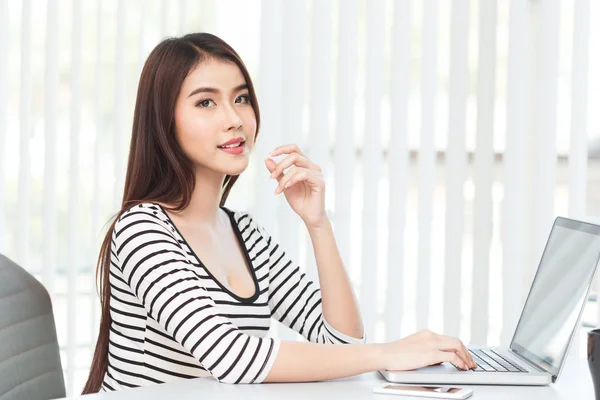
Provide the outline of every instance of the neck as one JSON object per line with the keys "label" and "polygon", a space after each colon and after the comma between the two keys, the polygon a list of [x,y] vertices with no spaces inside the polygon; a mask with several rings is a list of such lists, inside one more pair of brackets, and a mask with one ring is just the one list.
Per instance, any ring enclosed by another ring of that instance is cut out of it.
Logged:
{"label": "neck", "polygon": [[195,187],[193,191],[189,205],[178,214],[183,218],[189,221],[197,221],[217,228],[220,214],[219,208],[220,204],[222,187],[225,177],[224,175],[209,172],[199,168],[196,171],[196,178]]}

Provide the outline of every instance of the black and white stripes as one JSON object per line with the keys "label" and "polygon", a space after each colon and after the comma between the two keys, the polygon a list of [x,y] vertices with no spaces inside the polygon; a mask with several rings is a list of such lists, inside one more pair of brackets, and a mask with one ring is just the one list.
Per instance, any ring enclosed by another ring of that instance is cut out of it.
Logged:
{"label": "black and white stripes", "polygon": [[105,391],[171,381],[177,379],[212,375],[223,383],[260,383],[268,374],[277,354],[280,342],[267,336],[271,316],[300,333],[310,341],[320,343],[358,343],[363,342],[338,332],[326,322],[322,315],[320,292],[288,257],[283,249],[246,213],[233,212],[226,209],[251,269],[256,288],[255,294],[249,298],[242,298],[229,291],[214,278],[195,255],[160,205],[146,203],[128,210],[116,223],[113,236],[110,277],[111,293],[110,307],[112,320],[109,349],[109,366],[103,384]]}

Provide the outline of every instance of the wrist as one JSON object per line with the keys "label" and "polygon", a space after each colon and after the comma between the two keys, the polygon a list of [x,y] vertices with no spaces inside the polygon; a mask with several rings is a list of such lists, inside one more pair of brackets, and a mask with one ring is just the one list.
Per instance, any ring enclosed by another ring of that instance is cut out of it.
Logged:
{"label": "wrist", "polygon": [[332,229],[330,220],[325,214],[324,216],[310,221],[304,221],[306,227],[310,234],[315,233],[319,233],[324,231],[328,231]]}
{"label": "wrist", "polygon": [[369,348],[369,356],[365,363],[370,366],[369,370],[376,371],[384,370],[388,369],[388,364],[386,360],[387,352],[385,343],[377,343],[371,344],[362,345]]}

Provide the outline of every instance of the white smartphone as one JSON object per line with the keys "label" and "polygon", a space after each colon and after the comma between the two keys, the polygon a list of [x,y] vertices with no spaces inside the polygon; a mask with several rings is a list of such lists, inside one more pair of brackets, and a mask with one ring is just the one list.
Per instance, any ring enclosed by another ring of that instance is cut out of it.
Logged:
{"label": "white smartphone", "polygon": [[461,388],[445,386],[414,386],[391,384],[386,384],[382,386],[374,388],[373,393],[388,394],[441,399],[466,399],[472,396],[474,390],[466,388]]}

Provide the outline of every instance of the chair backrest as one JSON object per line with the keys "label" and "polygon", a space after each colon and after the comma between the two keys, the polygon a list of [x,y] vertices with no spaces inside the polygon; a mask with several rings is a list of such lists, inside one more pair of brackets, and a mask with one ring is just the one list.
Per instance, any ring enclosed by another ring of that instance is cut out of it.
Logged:
{"label": "chair backrest", "polygon": [[0,254],[0,400],[33,399],[50,399],[65,397],[65,389],[55,325],[50,297],[41,283],[14,262]]}

